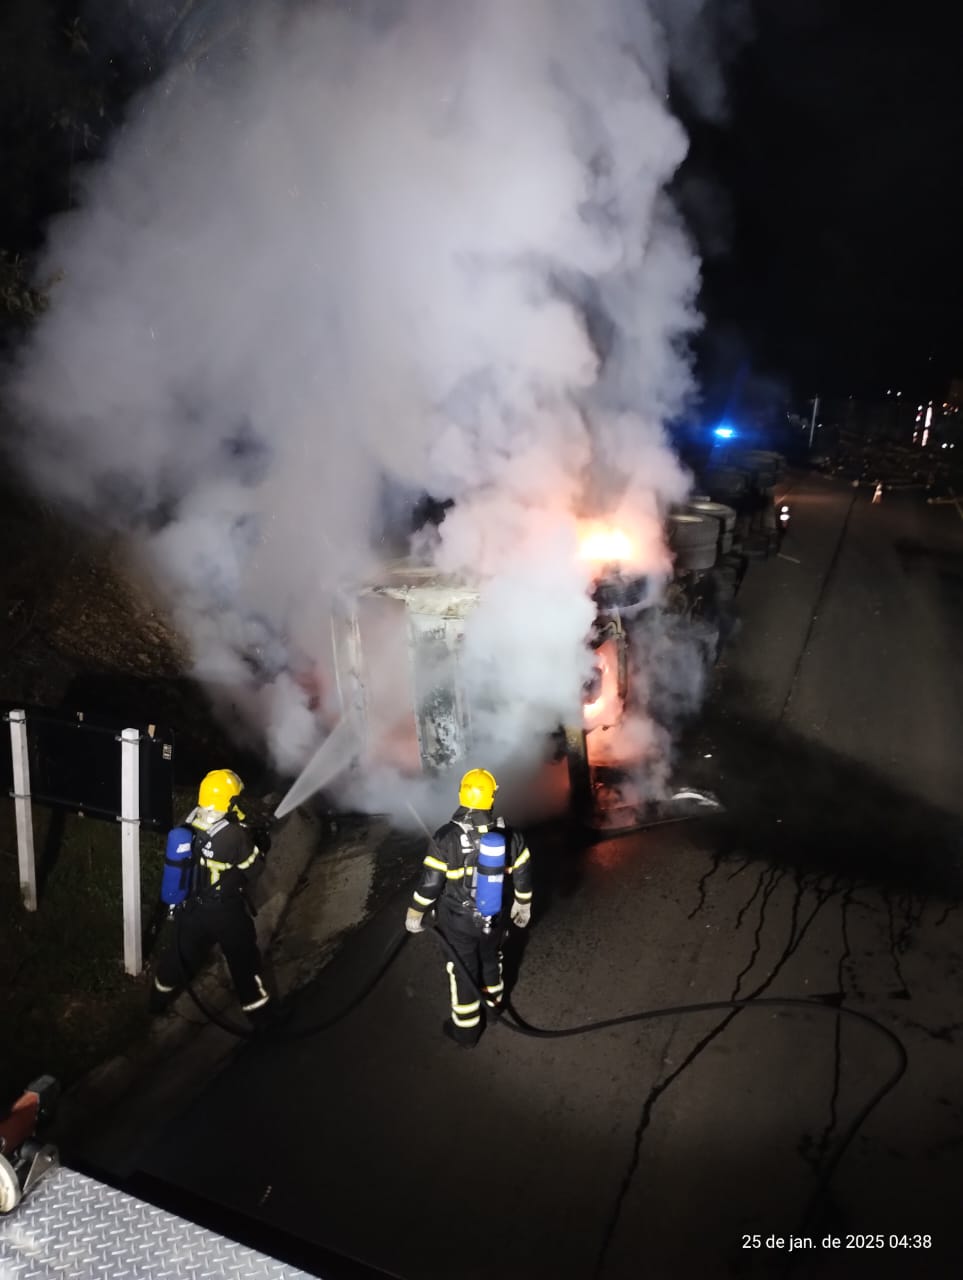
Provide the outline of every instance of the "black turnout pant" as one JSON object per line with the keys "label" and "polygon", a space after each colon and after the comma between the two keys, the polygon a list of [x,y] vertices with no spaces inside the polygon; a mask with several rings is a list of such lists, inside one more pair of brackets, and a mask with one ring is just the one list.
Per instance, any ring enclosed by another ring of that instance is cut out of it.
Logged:
{"label": "black turnout pant", "polygon": [[482,1002],[475,987],[468,980],[468,975],[481,990],[485,1005],[494,1009],[499,1005],[504,991],[502,957],[503,928],[497,922],[487,934],[471,913],[453,910],[442,903],[439,909],[438,924],[461,963],[449,958],[446,963],[451,1005],[451,1020],[456,1038],[467,1043],[475,1043],[482,1032]]}
{"label": "black turnout pant", "polygon": [[174,935],[170,944],[160,957],[155,972],[155,988],[162,993],[171,992],[190,980],[214,945],[219,946],[227,963],[243,1010],[248,1013],[266,1006],[270,998],[262,981],[261,962],[253,919],[244,898],[238,892],[222,898],[190,901],[178,910],[173,923]]}

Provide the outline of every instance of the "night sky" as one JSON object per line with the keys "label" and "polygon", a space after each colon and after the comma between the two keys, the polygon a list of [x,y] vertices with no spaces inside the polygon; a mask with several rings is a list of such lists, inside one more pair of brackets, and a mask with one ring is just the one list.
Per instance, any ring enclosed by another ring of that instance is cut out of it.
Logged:
{"label": "night sky", "polygon": [[687,204],[707,256],[704,306],[710,320],[702,345],[705,372],[717,397],[748,371],[784,379],[795,395],[877,395],[902,382],[910,394],[942,391],[950,376],[963,374],[963,4],[923,0],[910,4],[881,0],[753,0],[755,35],[730,69],[730,117],[721,128],[689,122],[694,145],[682,186],[689,189]]}
{"label": "night sky", "polygon": [[[934,0],[742,0],[751,11],[753,31],[728,69],[731,108],[725,122],[702,122],[688,110],[684,86],[672,93],[692,136],[692,150],[676,189],[704,254],[706,331],[699,343],[699,370],[710,403],[723,405],[749,388],[779,396],[877,395],[896,382],[911,396],[941,394],[950,378],[963,372],[963,3]],[[0,221],[0,249],[29,253],[36,245],[46,218],[66,202],[73,166],[95,152],[124,112],[117,67],[93,39],[81,50],[69,37],[78,0],[8,0],[0,16],[0,155],[6,182]],[[738,12],[737,0],[710,0],[728,14]]]}

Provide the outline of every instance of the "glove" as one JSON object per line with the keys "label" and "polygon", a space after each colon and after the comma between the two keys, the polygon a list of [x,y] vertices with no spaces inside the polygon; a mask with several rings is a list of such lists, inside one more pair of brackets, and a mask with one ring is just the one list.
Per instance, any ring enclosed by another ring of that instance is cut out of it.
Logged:
{"label": "glove", "polygon": [[519,928],[524,928],[528,926],[531,916],[531,904],[515,901],[511,910],[511,921]]}
{"label": "glove", "polygon": [[409,907],[405,921],[405,927],[408,932],[414,934],[419,933],[423,931],[423,912],[420,911],[413,907]]}

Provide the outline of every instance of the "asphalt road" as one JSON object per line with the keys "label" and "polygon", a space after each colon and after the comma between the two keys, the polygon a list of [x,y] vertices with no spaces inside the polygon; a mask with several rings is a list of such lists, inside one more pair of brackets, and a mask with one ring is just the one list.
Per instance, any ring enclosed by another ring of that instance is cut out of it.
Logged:
{"label": "asphalt road", "polygon": [[[963,1258],[963,1123],[960,917],[963,711],[963,523],[954,507],[930,507],[910,493],[871,506],[868,492],[815,476],[797,485],[783,557],[754,567],[744,584],[743,623],[704,721],[688,737],[682,780],[711,785],[728,804],[726,818],[659,829],[585,848],[566,832],[537,845],[536,919],[522,943],[514,1001],[521,1015],[542,1027],[564,1027],[644,1008],[758,996],[824,996],[879,1019],[905,1043],[908,1071],[846,1146],[829,1190],[803,1225],[815,1193],[856,1116],[900,1065],[893,1045],[878,1030],[827,1011],[768,1007],[663,1019],[565,1040],[530,1039],[495,1026],[471,1053],[440,1037],[447,985],[433,938],[412,939],[373,994],[334,1030],[310,1039],[244,1050],[141,1157],[144,1175],[180,1186],[294,1239],[343,1253],[404,1278],[514,1277],[949,1276]],[[299,1027],[344,1003],[372,971],[401,919],[401,902],[357,933],[297,1005]],[[789,1249],[790,1236],[810,1235],[815,1248]]]}

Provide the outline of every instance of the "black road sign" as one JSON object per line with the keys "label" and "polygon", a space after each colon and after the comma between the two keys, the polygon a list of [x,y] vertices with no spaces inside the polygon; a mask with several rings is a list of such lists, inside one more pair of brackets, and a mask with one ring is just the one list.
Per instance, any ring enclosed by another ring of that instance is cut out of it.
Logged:
{"label": "black road sign", "polygon": [[114,821],[121,817],[121,730],[136,727],[140,733],[140,818],[143,825],[166,831],[173,825],[172,802],[174,735],[170,729],[155,725],[134,725],[93,713],[64,711],[9,702],[0,702],[4,722],[0,728],[0,787],[9,794],[14,793],[9,722],[9,711],[22,708],[26,715],[31,797],[35,802],[89,816]]}

